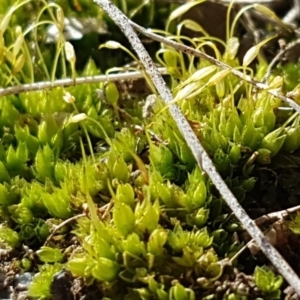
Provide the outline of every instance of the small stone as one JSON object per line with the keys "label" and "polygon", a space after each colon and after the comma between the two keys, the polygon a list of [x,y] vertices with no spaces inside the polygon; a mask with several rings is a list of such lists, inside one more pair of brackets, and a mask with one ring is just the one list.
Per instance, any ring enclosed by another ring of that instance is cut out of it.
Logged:
{"label": "small stone", "polygon": [[26,272],[22,274],[18,274],[15,276],[14,283],[14,287],[16,290],[17,291],[21,291],[28,290],[29,286],[31,283],[33,279],[33,274],[29,272]]}
{"label": "small stone", "polygon": [[27,295],[27,291],[24,291],[20,292],[17,296],[17,300],[27,300],[28,299]]}
{"label": "small stone", "polygon": [[54,275],[50,288],[51,295],[53,300],[72,300],[75,298],[74,297],[71,291],[72,279],[72,277],[70,273],[64,270],[62,270]]}
{"label": "small stone", "polygon": [[97,285],[94,284],[90,286],[83,289],[82,292],[83,296],[81,296],[79,300],[96,300],[104,298],[101,292],[98,288]]}

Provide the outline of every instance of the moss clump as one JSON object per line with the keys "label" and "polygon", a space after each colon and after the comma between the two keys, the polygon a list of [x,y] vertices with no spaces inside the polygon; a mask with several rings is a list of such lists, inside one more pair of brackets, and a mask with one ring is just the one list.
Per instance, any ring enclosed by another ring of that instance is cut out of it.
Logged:
{"label": "moss clump", "polygon": [[[0,240],[7,248],[20,249],[21,243],[36,250],[38,261],[22,252],[18,268],[38,272],[29,290],[29,297],[51,298],[50,284],[54,274],[65,268],[75,277],[82,277],[87,287],[96,282],[98,291],[106,299],[253,299],[260,297],[280,299],[282,279],[266,267],[254,269],[251,263],[244,267],[255,275],[249,277],[237,271],[238,263],[230,260],[243,246],[242,228],[206,175],[197,166],[191,152],[172,119],[158,97],[144,99],[144,93],[136,93],[125,84],[108,82],[99,84],[89,84],[2,96],[0,103],[0,221]],[[175,99],[222,176],[236,197],[246,208],[252,205],[249,200],[262,180],[261,171],[279,172],[273,164],[283,157],[299,168],[299,116],[281,108],[284,104],[264,91],[257,91],[249,84],[205,61],[195,62],[194,57],[186,57],[180,52],[164,47],[157,52],[156,59],[168,69],[171,88]],[[3,46],[6,51],[0,73],[0,80],[4,86],[32,82],[42,78],[53,79],[68,76],[76,80],[77,73],[84,76],[97,75],[100,71],[91,58],[82,70],[74,70],[75,57],[66,57],[62,49],[65,43],[61,26],[62,11],[73,17],[83,10],[87,16],[104,16],[102,12],[88,1],[74,1],[67,7],[63,2],[50,6],[42,1],[30,8],[34,18],[44,9],[48,15],[41,14],[41,20],[54,22],[60,30],[60,39],[53,54],[42,42],[37,53],[37,61],[33,63],[30,42],[37,43],[38,32],[45,30],[42,22],[37,32],[33,31],[25,37],[25,29],[16,26],[21,21],[16,4],[14,12],[9,11],[0,24]],[[205,45],[213,48],[218,59],[237,69],[241,67],[231,46],[239,40],[217,41],[227,46],[224,54],[202,37],[189,40],[198,49]],[[289,75],[275,79],[279,90],[297,84],[291,82],[291,65],[282,69]],[[260,75],[267,67],[261,59],[255,72],[243,66],[243,72]],[[120,1],[120,5],[129,15],[136,3]],[[120,45],[110,52],[120,53],[121,44],[106,40],[102,48]],[[150,7],[137,7],[136,19],[144,14],[143,10],[154,9]],[[297,233],[297,218],[291,224],[291,229]],[[292,196],[293,192],[285,188],[285,195]],[[179,39],[180,29],[174,38]],[[11,22],[4,21],[11,16]]]}

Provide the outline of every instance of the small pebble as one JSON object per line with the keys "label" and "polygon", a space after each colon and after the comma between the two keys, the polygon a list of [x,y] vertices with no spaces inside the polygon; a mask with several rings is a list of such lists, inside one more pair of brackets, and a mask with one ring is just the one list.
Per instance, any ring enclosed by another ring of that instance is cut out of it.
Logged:
{"label": "small pebble", "polygon": [[69,272],[62,270],[61,271],[55,274],[52,281],[50,289],[52,297],[53,300],[72,300],[75,298],[74,297],[71,291],[72,282],[72,278]]}
{"label": "small pebble", "polygon": [[14,287],[16,291],[23,291],[28,290],[29,286],[31,283],[33,279],[33,274],[29,272],[26,272],[22,274],[18,274],[15,276],[14,283]]}

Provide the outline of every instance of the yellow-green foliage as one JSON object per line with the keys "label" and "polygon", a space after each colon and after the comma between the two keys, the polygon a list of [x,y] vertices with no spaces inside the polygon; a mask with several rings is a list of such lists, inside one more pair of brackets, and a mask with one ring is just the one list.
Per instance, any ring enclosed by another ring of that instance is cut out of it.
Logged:
{"label": "yellow-green foliage", "polygon": [[[158,97],[150,118],[142,120],[143,98],[122,90],[117,84],[110,82],[104,84],[88,84],[0,97],[0,220],[4,222],[0,229],[0,242],[11,248],[18,248],[22,244],[40,249],[36,253],[42,265],[29,290],[29,296],[50,298],[50,283],[54,274],[64,267],[75,276],[82,276],[88,285],[95,281],[108,299],[213,299],[216,283],[226,271],[222,259],[232,257],[243,245],[232,241],[240,226],[232,216],[208,178],[197,166],[191,152],[174,122]],[[288,112],[280,113],[278,109],[283,104],[265,91],[254,91],[252,86],[204,60],[198,62],[169,47],[162,47],[157,53],[157,60],[166,67],[170,75],[170,85],[175,101],[180,107],[220,173],[239,201],[243,201],[248,193],[253,190],[258,179],[254,170],[256,166],[268,166],[280,154],[290,155],[300,148],[299,115]],[[6,3],[6,9],[0,24],[1,63],[0,80],[2,86],[66,77],[75,78],[76,72],[84,77],[101,73],[93,60],[89,60],[83,71],[74,69],[75,57],[66,57],[62,50],[65,44],[60,26],[61,39],[52,54],[43,42],[35,55],[31,53],[30,42],[37,43],[36,37],[45,30],[44,21],[61,25],[63,13],[76,17],[82,12],[87,16],[104,16],[102,12],[89,1],[56,1],[51,5],[44,1],[32,2],[30,13],[35,17],[44,10],[37,31],[18,27],[28,20],[20,15],[20,9],[28,7],[30,1],[18,2]],[[260,75],[267,65],[261,60],[255,72],[246,68],[248,60],[241,68],[236,57],[237,39],[230,36],[228,41],[213,40],[226,46],[224,55],[204,38],[189,39],[193,46],[200,49],[207,45],[213,48],[218,59],[246,73]],[[281,277],[276,277],[269,269],[257,268],[254,275],[257,286],[263,295],[276,298],[280,293]],[[149,22],[155,21],[154,4],[136,6],[136,1],[114,1],[130,16],[138,20],[146,9]],[[298,68],[287,66],[277,88],[295,88]],[[71,253],[60,247],[60,242],[75,235],[81,244]],[[61,222],[77,216],[77,220],[60,228],[48,246],[42,245]],[[236,291],[224,291],[228,299],[246,299]],[[290,225],[297,234],[297,217]],[[26,262],[26,270],[38,267]],[[8,3],[16,9],[8,11]],[[180,36],[181,24],[176,34]]]}

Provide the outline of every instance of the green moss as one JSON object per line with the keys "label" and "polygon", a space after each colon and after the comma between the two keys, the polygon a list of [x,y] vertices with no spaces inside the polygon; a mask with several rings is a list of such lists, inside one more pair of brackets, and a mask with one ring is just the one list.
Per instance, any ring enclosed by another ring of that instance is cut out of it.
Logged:
{"label": "green moss", "polygon": [[[38,268],[34,260],[23,263],[35,271],[39,270],[29,290],[30,297],[50,299],[50,285],[53,275],[63,268],[70,270],[74,277],[83,277],[87,286],[95,281],[106,299],[213,299],[218,282],[229,280],[234,281],[233,266],[224,263],[244,245],[237,238],[240,227],[207,177],[196,165],[195,159],[170,115],[157,97],[156,105],[149,109],[149,117],[142,119],[142,112],[145,101],[143,93],[137,93],[123,83],[110,83],[103,84],[87,84],[0,97],[0,220],[4,223],[0,228],[0,242],[11,248],[20,248],[21,243],[34,248],[41,264]],[[276,172],[272,168],[278,157],[288,157],[289,163],[300,151],[299,116],[281,112],[277,109],[282,104],[264,91],[254,91],[250,85],[202,60],[198,63],[191,57],[167,48],[160,48],[157,58],[169,71],[171,89],[175,99],[222,176],[238,200],[248,206],[247,197],[257,188],[262,168]],[[41,55],[31,52],[30,42],[37,42],[34,34],[29,34],[18,50],[27,57],[26,62],[18,72],[12,68],[20,56],[11,53],[1,58],[0,79],[4,86],[32,82],[52,74],[53,78],[72,77],[75,70],[69,70],[59,47],[53,53],[41,43]],[[260,289],[260,294],[273,299],[280,295],[281,278],[264,268],[257,268],[254,272],[256,286]],[[136,1],[115,1],[127,14],[135,19],[151,24],[158,18],[153,12],[153,3],[136,7]],[[67,16],[79,16],[82,10],[85,16],[105,16],[91,1],[56,1]],[[21,29],[15,27],[26,20],[17,10],[7,28],[0,32],[4,49],[13,51]],[[293,90],[299,81],[298,67],[282,66],[284,76],[279,89]],[[225,54],[216,53],[220,60],[237,69],[240,65],[228,45]],[[77,74],[91,76],[101,73],[91,58]],[[238,289],[232,290],[223,291],[225,299],[246,299]],[[74,236],[81,244],[69,254],[66,246]],[[50,20],[57,12],[57,7],[48,8],[42,20]],[[158,15],[165,16],[173,5],[158,8]],[[36,16],[45,3],[32,6],[31,13]],[[289,226],[297,234],[299,221],[297,216]],[[259,78],[266,66],[262,62],[253,76]],[[122,61],[128,59],[115,48]],[[52,65],[56,57],[59,66],[57,70]],[[299,167],[299,160],[294,159],[293,168]],[[30,63],[36,54],[37,63]],[[116,29],[108,20],[110,30]],[[38,30],[44,33],[45,29],[42,25]],[[77,221],[68,223],[73,216]],[[201,39],[193,43],[203,43]],[[47,239],[48,246],[43,245]]]}

